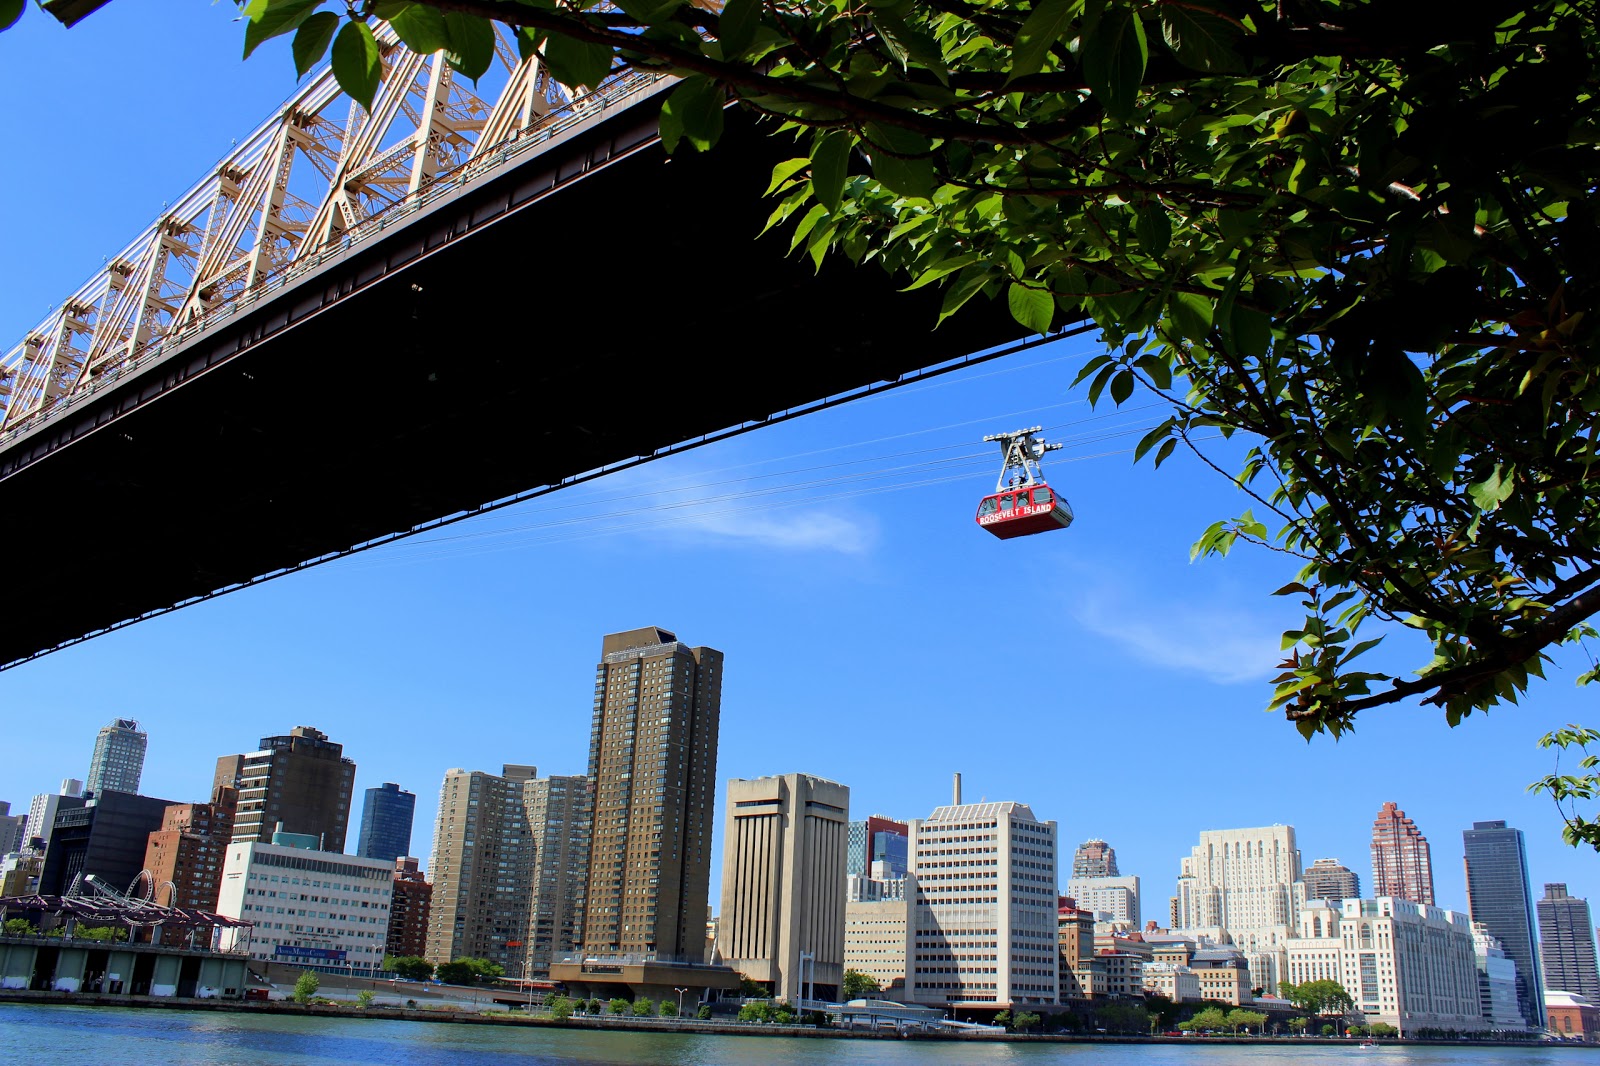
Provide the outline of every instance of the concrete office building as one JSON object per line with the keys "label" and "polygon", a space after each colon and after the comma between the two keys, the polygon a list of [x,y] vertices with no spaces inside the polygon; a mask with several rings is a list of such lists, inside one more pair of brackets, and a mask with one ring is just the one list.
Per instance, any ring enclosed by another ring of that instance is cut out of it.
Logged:
{"label": "concrete office building", "polygon": [[1371,839],[1371,857],[1373,873],[1372,893],[1374,898],[1383,897],[1406,899],[1429,905],[1435,904],[1430,847],[1427,840],[1414,823],[1394,802],[1385,802],[1375,819]]}
{"label": "concrete office building", "polygon": [[718,949],[723,963],[770,989],[776,999],[793,1004],[806,1000],[836,1000],[844,976],[849,787],[809,775],[797,773],[728,782]]}
{"label": "concrete office building", "polygon": [[400,857],[394,861],[391,886],[391,910],[386,936],[385,954],[396,958],[424,956],[433,888],[419,869],[418,859],[411,857]]}
{"label": "concrete office building", "polygon": [[1300,857],[1293,826],[1277,825],[1267,827],[1204,831],[1190,855],[1182,860],[1174,909],[1177,924],[1172,931],[1221,943],[1231,943],[1249,958],[1253,986],[1275,992],[1285,961],[1286,942],[1295,931],[1298,910],[1304,899]]}
{"label": "concrete office building", "polygon": [[79,875],[93,875],[115,891],[126,891],[143,870],[149,835],[161,828],[164,814],[173,801],[107,789],[70,808],[64,804],[57,812],[38,888],[43,895],[66,895]]}
{"label": "concrete office building", "polygon": [[1057,926],[1057,962],[1058,1000],[1063,1003],[1088,999],[1094,984],[1092,964],[1095,949],[1094,916],[1092,912],[1079,908],[1071,897],[1061,897],[1058,901]]}
{"label": "concrete office building", "polygon": [[906,974],[909,903],[903,895],[899,898],[874,900],[846,901],[845,908],[844,944],[844,971],[854,970],[870,976],[877,981],[886,998],[894,999],[903,994]]}
{"label": "concrete office building", "polygon": [[1517,996],[1516,966],[1499,943],[1479,921],[1472,924],[1481,1015],[1493,1030],[1522,1032],[1526,1031]]}
{"label": "concrete office building", "polygon": [[1135,875],[1124,876],[1074,877],[1067,882],[1066,893],[1075,900],[1078,906],[1092,912],[1102,921],[1124,922],[1136,929],[1142,925],[1140,906],[1140,878]]}
{"label": "concrete office building", "polygon": [[85,790],[94,793],[109,790],[138,794],[148,740],[147,734],[139,729],[138,721],[118,718],[100,730],[96,739]]}
{"label": "concrete office building", "polygon": [[[848,875],[885,880],[902,879],[907,870],[908,827],[904,824],[881,815],[872,815],[866,820],[850,821],[846,871]],[[878,864],[879,873],[874,873],[874,867]]]}
{"label": "concrete office building", "polygon": [[1106,841],[1097,838],[1082,842],[1074,852],[1071,879],[1109,877],[1118,877],[1119,873],[1114,849]]}
{"label": "concrete office building", "polygon": [[32,799],[24,833],[24,844],[39,840],[41,849],[47,846],[58,810],[83,806],[83,782],[77,779],[62,779],[58,794],[36,794]]}
{"label": "concrete office building", "polygon": [[1335,903],[1324,897],[1308,898],[1298,914],[1296,935],[1289,940],[1286,946],[1287,981],[1297,985],[1313,981],[1329,980],[1339,982],[1343,979],[1342,955],[1343,943],[1340,932],[1342,917],[1342,901]]}
{"label": "concrete office building", "polygon": [[[237,793],[233,788],[217,787],[209,803],[174,804],[164,810],[160,828],[147,836],[144,864],[158,887],[170,882],[173,887],[172,905],[214,912],[217,908],[226,847],[231,840]],[[167,901],[158,894],[158,902]]]}
{"label": "concrete office building", "polygon": [[324,851],[343,852],[350,819],[356,764],[343,756],[343,748],[314,727],[294,727],[288,735],[261,738],[259,751],[219,757],[212,785],[236,788],[239,794],[233,840],[269,843],[280,826],[284,832],[318,838]]}
{"label": "concrete office building", "polygon": [[1303,880],[1305,887],[1304,894],[1306,901],[1323,900],[1336,903],[1348,898],[1361,898],[1358,875],[1339,863],[1337,859],[1323,858],[1317,860],[1304,871]]}
{"label": "concrete office building", "polygon": [[372,975],[381,970],[390,920],[393,864],[287,844],[293,838],[312,839],[299,834],[280,833],[276,844],[237,840],[227,846],[217,913],[255,923],[253,929],[229,929],[224,935],[224,948],[242,951],[247,941],[251,959],[294,965],[324,972]]}
{"label": "concrete office building", "polygon": [[379,786],[365,790],[360,829],[356,854],[362,857],[393,861],[409,855],[416,798],[414,793],[402,789],[395,783],[387,782]]}
{"label": "concrete office building", "polygon": [[912,893],[906,983],[906,1001],[948,1008],[1031,1009],[1057,1003],[1059,980],[1057,823],[1038,820],[1027,805],[1014,802],[963,804],[958,786],[953,805],[936,808],[929,818],[910,822]]}
{"label": "concrete office building", "polygon": [[619,955],[651,956],[658,962],[703,960],[704,908],[708,900],[723,657],[719,650],[685,645],[671,631],[649,627],[605,636],[596,675],[588,775],[593,787],[593,839],[587,884],[583,953],[588,956]]}
{"label": "concrete office building", "polygon": [[1544,1027],[1543,978],[1536,951],[1535,916],[1522,831],[1507,827],[1503,820],[1473,822],[1473,828],[1463,832],[1468,900],[1472,921],[1482,923],[1489,934],[1496,938],[1517,967],[1519,1010],[1529,1026]]}
{"label": "concrete office building", "polygon": [[1539,932],[1540,958],[1544,973],[1545,990],[1558,990],[1576,994],[1591,1002],[1600,1002],[1600,976],[1597,972],[1595,938],[1587,899],[1569,896],[1566,883],[1546,883],[1544,895],[1536,904]]}

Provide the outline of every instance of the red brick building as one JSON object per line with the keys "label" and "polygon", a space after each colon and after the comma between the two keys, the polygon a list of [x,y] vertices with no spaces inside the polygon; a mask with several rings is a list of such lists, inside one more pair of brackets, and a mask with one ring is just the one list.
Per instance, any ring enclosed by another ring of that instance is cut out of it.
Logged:
{"label": "red brick building", "polygon": [[386,955],[395,957],[424,956],[433,887],[418,869],[418,859],[410,857],[402,857],[395,860],[395,871],[393,875],[393,892],[386,944]]}
{"label": "red brick building", "polygon": [[210,911],[216,909],[226,846],[231,838],[238,793],[233,787],[214,788],[211,803],[170,804],[165,810],[161,828],[148,835],[144,866],[154,878],[157,903]]}
{"label": "red brick building", "polygon": [[1582,995],[1554,990],[1546,990],[1547,1027],[1552,1031],[1567,1040],[1579,1040],[1589,1043],[1600,1043],[1600,1007]]}

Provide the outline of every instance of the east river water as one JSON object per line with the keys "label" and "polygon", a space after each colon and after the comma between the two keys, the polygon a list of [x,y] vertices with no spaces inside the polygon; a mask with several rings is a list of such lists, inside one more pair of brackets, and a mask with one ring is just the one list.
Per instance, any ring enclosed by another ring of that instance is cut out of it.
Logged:
{"label": "east river water", "polygon": [[845,1063],[872,1066],[1040,1066],[1063,1063],[1073,1066],[1318,1066],[1355,1061],[1392,1066],[1571,1066],[1600,1064],[1600,1049],[1543,1047],[1494,1048],[1393,1046],[1367,1050],[1351,1045],[1164,1045],[1027,1044],[877,1040],[835,1040],[563,1030],[377,1020],[135,1009],[0,1005],[0,1065],[68,1066],[232,1066],[236,1064],[384,1066],[529,1066],[546,1063],[555,1066],[722,1066],[819,1066]]}

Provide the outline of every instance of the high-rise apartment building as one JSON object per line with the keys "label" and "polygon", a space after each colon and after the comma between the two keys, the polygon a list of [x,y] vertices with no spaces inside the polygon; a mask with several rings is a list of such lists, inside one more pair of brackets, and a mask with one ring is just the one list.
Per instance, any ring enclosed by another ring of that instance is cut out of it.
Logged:
{"label": "high-rise apartment building", "polygon": [[587,778],[576,776],[539,778],[535,766],[506,764],[499,775],[456,769],[448,771],[442,785],[430,868],[434,885],[424,955],[435,963],[462,957],[486,958],[503,966],[509,976],[545,976],[552,960],[575,950],[581,933],[589,831]]}
{"label": "high-rise apartment building", "polygon": [[1429,905],[1435,903],[1431,862],[1431,851],[1427,840],[1414,823],[1394,802],[1385,802],[1376,817],[1372,832],[1371,857],[1373,873],[1372,896],[1406,899]]}
{"label": "high-rise apartment building", "polygon": [[708,897],[723,653],[681,643],[671,631],[649,627],[605,636],[597,669],[588,774],[593,788],[593,841],[588,878],[583,950],[588,955],[654,955],[658,961],[690,961],[704,958],[704,909]]}
{"label": "high-rise apartment building", "polygon": [[1114,849],[1106,841],[1096,838],[1085,841],[1079,845],[1074,854],[1071,874],[1072,878],[1117,877],[1119,873]]}
{"label": "high-rise apartment building", "polygon": [[1026,804],[1012,802],[939,806],[929,818],[909,823],[914,890],[909,921],[906,1000],[953,1009],[964,1007],[1030,1009],[1058,1001],[1058,887],[1056,822],[1038,820]]}
{"label": "high-rise apartment building", "polygon": [[905,824],[880,815],[871,815],[866,820],[850,821],[847,860],[847,875],[882,880],[894,880],[904,878],[907,868],[908,829]]}
{"label": "high-rise apartment building", "polygon": [[718,950],[724,964],[769,987],[776,999],[794,1004],[803,999],[835,1000],[843,982],[846,899],[849,788],[805,773],[728,781]]}
{"label": "high-rise apartment building", "polygon": [[139,788],[148,740],[147,733],[140,731],[138,721],[118,718],[99,731],[96,739],[86,786],[87,791],[96,793],[107,789],[136,794]]}
{"label": "high-rise apartment building", "polygon": [[0,801],[0,856],[20,850],[25,840],[25,833],[28,821],[28,815],[21,814],[11,815],[9,801]]}
{"label": "high-rise apartment building", "polygon": [[1075,876],[1067,882],[1066,893],[1075,900],[1078,906],[1095,914],[1099,920],[1128,923],[1136,929],[1142,925],[1140,905],[1141,890],[1139,877],[1135,875],[1123,876]]}
{"label": "high-rise apartment building", "polygon": [[298,726],[287,735],[262,738],[259,751],[225,756],[218,759],[213,785],[236,788],[239,794],[233,840],[270,843],[276,831],[319,838],[323,851],[343,852],[351,811],[356,764],[343,756],[342,745],[329,740],[325,733],[310,727]]}
{"label": "high-rise apartment building", "polygon": [[533,857],[523,798],[524,785],[538,776],[536,766],[506,763],[499,775],[461,769],[448,769],[441,786],[430,868],[434,885],[424,957],[438,964],[462,957],[484,958],[503,966],[508,976],[523,977],[531,885],[528,876]]}
{"label": "high-rise apartment building", "polygon": [[1285,943],[1295,932],[1299,907],[1304,902],[1301,860],[1293,826],[1276,825],[1258,828],[1204,831],[1190,856],[1182,860],[1174,910],[1179,923],[1173,931],[1222,941],[1224,933],[1249,960],[1252,985],[1274,992],[1283,972]]}
{"label": "high-rise apartment building", "polygon": [[81,780],[68,778],[62,781],[57,794],[36,794],[32,799],[24,833],[24,842],[40,841],[41,848],[47,848],[58,811],[66,809],[81,808],[87,803],[83,797],[84,786]]}
{"label": "high-rise apartment building", "polygon": [[[144,862],[157,886],[172,884],[172,905],[208,911],[216,911],[227,844],[231,841],[237,791],[226,786],[214,789],[211,802],[178,804],[167,807],[163,814],[161,828],[148,834]],[[158,890],[157,902],[167,902]]]}
{"label": "high-rise apartment building", "polygon": [[385,954],[396,958],[424,956],[425,950],[433,887],[419,869],[418,859],[411,857],[396,858],[392,881],[391,908],[386,940]]}
{"label": "high-rise apartment building", "polygon": [[1578,994],[1595,1003],[1600,1003],[1600,975],[1597,971],[1595,940],[1588,901],[1584,898],[1569,896],[1566,883],[1546,883],[1544,896],[1537,902],[1540,953],[1545,988]]}
{"label": "high-rise apartment building", "polygon": [[1526,1023],[1537,1028],[1544,1026],[1543,975],[1537,959],[1533,908],[1523,835],[1519,829],[1509,828],[1503,820],[1477,822],[1463,833],[1468,898],[1471,918],[1498,940],[1517,968],[1519,1007]]}
{"label": "high-rise apartment building", "polygon": [[398,784],[387,782],[378,787],[368,788],[365,792],[357,851],[361,857],[392,861],[409,855],[416,798],[414,793],[401,789]]}
{"label": "high-rise apartment building", "polygon": [[529,876],[531,888],[531,916],[525,941],[530,974],[548,976],[550,964],[578,949],[583,931],[592,828],[590,814],[590,781],[584,775],[538,777],[524,784],[524,804],[533,861]]}
{"label": "high-rise apartment building", "polygon": [[1303,879],[1305,887],[1305,900],[1325,900],[1336,904],[1344,899],[1361,898],[1358,875],[1332,858],[1317,859],[1310,867],[1304,870]]}

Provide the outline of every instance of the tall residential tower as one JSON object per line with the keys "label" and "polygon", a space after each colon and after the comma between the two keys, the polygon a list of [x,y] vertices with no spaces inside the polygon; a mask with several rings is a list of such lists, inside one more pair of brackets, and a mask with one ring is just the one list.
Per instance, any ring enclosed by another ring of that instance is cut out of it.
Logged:
{"label": "tall residential tower", "polygon": [[1434,895],[1430,848],[1427,840],[1414,823],[1394,802],[1385,802],[1376,817],[1372,832],[1371,854],[1373,874],[1372,897],[1390,897],[1434,905]]}
{"label": "tall residential tower", "polygon": [[100,730],[97,736],[86,785],[86,790],[97,793],[105,789],[137,794],[139,789],[148,740],[147,734],[140,730],[138,721],[118,718]]}
{"label": "tall residential tower", "polygon": [[365,793],[357,852],[360,857],[381,859],[392,861],[409,855],[416,798],[414,793],[402,789],[395,783],[387,782],[378,787],[368,788]]}
{"label": "tall residential tower", "polygon": [[661,961],[703,961],[708,896],[723,655],[711,648],[686,646],[673,633],[654,626],[605,636],[596,675],[588,776],[594,785],[593,840],[588,879],[584,950],[588,955],[649,954]]}
{"label": "tall residential tower", "polygon": [[1253,984],[1272,993],[1285,974],[1286,942],[1297,930],[1299,908],[1304,902],[1301,861],[1293,826],[1276,825],[1258,828],[1204,831],[1190,856],[1182,860],[1174,909],[1178,925],[1185,931],[1222,940],[1224,934],[1248,957]]}
{"label": "tall residential tower", "polygon": [[259,751],[220,757],[217,765],[212,787],[234,787],[239,793],[232,840],[237,842],[252,841],[269,844],[280,825],[284,832],[318,838],[322,851],[339,853],[345,848],[356,765],[342,754],[342,747],[315,728],[298,726],[287,735],[261,738]]}
{"label": "tall residential tower", "polygon": [[1540,952],[1545,988],[1579,994],[1593,1003],[1600,1003],[1600,976],[1597,972],[1595,937],[1588,900],[1584,898],[1569,896],[1566,883],[1546,883],[1544,897],[1537,901]]}

